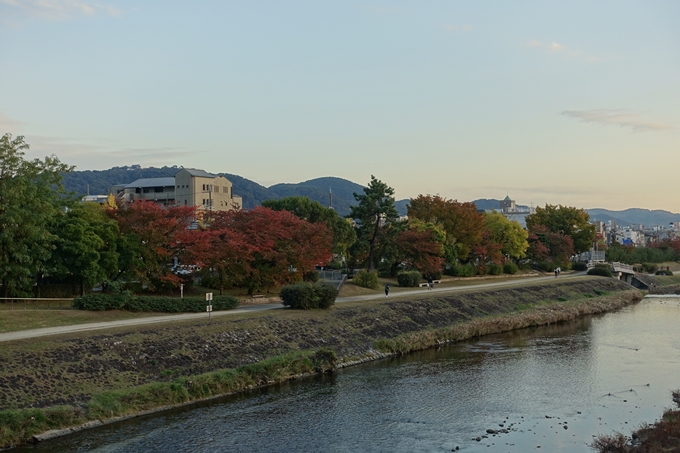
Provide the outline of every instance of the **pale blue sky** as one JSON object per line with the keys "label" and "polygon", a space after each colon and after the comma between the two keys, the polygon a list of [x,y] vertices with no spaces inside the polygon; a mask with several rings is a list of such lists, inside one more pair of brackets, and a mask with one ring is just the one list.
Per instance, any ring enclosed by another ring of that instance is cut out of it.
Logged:
{"label": "pale blue sky", "polygon": [[429,193],[462,200],[510,196],[523,204],[566,204],[579,207],[620,209],[635,207],[680,211],[680,1],[505,1],[275,2],[253,1],[232,2],[41,0],[0,0],[0,133],[24,134],[32,148],[29,156],[52,154],[82,170],[133,164],[148,166],[181,165],[237,174],[266,185],[335,175],[364,185],[372,174],[394,187],[398,199]]}

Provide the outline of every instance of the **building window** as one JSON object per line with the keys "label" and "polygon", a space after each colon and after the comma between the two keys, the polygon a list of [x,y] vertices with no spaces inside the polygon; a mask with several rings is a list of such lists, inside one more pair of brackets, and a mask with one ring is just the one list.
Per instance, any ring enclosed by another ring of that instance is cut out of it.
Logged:
{"label": "building window", "polygon": [[224,186],[223,188],[223,192],[227,194],[229,193],[229,189],[228,186]]}
{"label": "building window", "polygon": [[187,201],[185,198],[184,203],[184,205],[187,205]]}

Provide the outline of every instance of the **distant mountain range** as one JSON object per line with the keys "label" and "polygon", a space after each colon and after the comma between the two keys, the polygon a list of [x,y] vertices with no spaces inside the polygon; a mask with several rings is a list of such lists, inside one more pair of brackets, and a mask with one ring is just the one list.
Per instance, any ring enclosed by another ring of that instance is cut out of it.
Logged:
{"label": "distant mountain range", "polygon": [[663,210],[651,210],[639,208],[631,208],[619,211],[615,211],[598,208],[596,209],[587,209],[585,210],[590,216],[592,220],[599,220],[605,222],[612,220],[616,222],[618,226],[644,225],[649,227],[654,226],[663,226],[667,229],[671,223],[676,223],[680,222],[680,214],[670,212]]}
{"label": "distant mountain range", "polygon": [[[233,184],[234,194],[242,196],[244,208],[253,208],[267,200],[291,196],[305,196],[326,206],[330,204],[332,192],[332,206],[342,217],[350,214],[350,207],[356,203],[352,193],[363,193],[364,186],[345,179],[334,177],[322,177],[295,184],[281,183],[266,187],[241,176],[223,173]],[[130,183],[138,179],[174,176],[181,168],[176,166],[166,167],[161,168],[115,167],[108,170],[97,170],[75,171],[63,175],[63,184],[67,191],[80,195],[93,194],[107,194],[111,186]],[[680,222],[680,215],[667,211],[632,208],[621,211],[598,209],[585,209],[592,219],[606,222],[613,219],[619,226],[637,225],[641,224],[649,226],[662,225],[668,227],[671,222]],[[500,200],[493,199],[479,199],[473,201],[480,210],[500,209]],[[397,200],[395,205],[400,215],[406,215],[409,199]],[[518,208],[527,208],[518,204]]]}

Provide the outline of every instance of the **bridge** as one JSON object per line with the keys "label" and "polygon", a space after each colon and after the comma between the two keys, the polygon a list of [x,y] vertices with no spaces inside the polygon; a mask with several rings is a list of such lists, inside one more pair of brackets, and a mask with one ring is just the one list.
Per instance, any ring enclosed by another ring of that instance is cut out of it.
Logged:
{"label": "bridge", "polygon": [[616,262],[607,263],[603,261],[591,261],[587,263],[588,270],[599,265],[609,264],[613,276],[632,285],[633,286],[642,289],[648,289],[648,283],[645,282],[638,278],[637,274],[632,265]]}

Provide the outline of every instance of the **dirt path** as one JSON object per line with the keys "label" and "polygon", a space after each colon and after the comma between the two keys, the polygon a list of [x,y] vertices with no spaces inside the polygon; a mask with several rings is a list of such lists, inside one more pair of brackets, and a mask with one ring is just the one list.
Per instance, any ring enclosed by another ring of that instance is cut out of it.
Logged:
{"label": "dirt path", "polygon": [[[0,334],[0,342],[40,337],[45,336],[97,330],[119,327],[199,319],[205,319],[208,315],[202,312],[164,316],[159,316],[95,323],[91,323],[26,330],[10,332]],[[442,287],[429,290],[424,288],[394,292],[391,298],[399,299],[416,295],[421,296],[434,293],[445,294],[482,289],[490,289],[502,287],[537,283],[557,280],[552,275],[543,277],[535,277],[521,278],[499,282],[486,283],[457,287]],[[266,310],[283,309],[282,304],[261,304],[242,307],[232,310],[212,312],[212,316],[217,317]],[[335,303],[366,301],[385,298],[383,294],[372,294],[368,295],[338,298]],[[579,278],[584,277],[585,272],[561,276],[558,280]]]}

